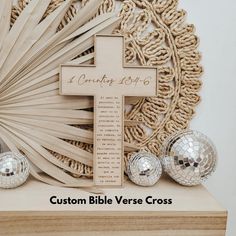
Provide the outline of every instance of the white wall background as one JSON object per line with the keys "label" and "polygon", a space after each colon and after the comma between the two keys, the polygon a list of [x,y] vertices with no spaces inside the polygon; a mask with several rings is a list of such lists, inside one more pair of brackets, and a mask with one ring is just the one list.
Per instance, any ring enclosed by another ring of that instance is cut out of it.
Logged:
{"label": "white wall background", "polygon": [[205,72],[202,78],[203,82],[203,88],[201,92],[202,97],[202,101],[197,110],[196,116],[191,124],[191,128],[201,131],[210,137],[218,148],[219,160],[217,172],[213,175],[205,185],[208,189],[223,206],[228,209],[229,213],[227,236],[236,236],[236,0],[179,0],[181,8],[185,9],[188,13],[188,22],[196,25],[197,35],[201,38],[200,50],[203,56],[202,62]]}

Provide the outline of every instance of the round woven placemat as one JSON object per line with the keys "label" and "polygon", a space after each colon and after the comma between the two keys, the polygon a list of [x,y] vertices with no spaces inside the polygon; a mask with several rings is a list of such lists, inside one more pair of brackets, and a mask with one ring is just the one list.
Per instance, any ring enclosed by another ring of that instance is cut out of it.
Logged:
{"label": "round woven placemat", "polygon": [[[177,9],[178,0],[128,0],[122,1],[108,0],[104,0],[97,14],[101,14],[107,12],[117,11],[121,18],[121,22],[118,28],[113,32],[116,34],[121,34],[125,36],[126,46],[125,56],[127,64],[134,64],[154,66],[158,67],[158,75],[159,91],[156,97],[138,98],[134,100],[126,106],[125,115],[126,120],[134,120],[140,122],[135,126],[125,126],[125,142],[133,143],[140,147],[159,156],[162,144],[168,136],[176,132],[187,128],[194,114],[194,110],[200,99],[198,94],[201,87],[201,82],[199,79],[203,70],[199,64],[201,56],[197,49],[199,42],[198,38],[194,35],[194,25],[185,23],[186,11]],[[92,177],[93,172],[92,168],[57,153],[53,153],[57,158],[79,172],[76,176],[82,176]],[[77,1],[71,6],[58,30],[59,30],[71,20],[76,12],[78,7],[82,7],[86,4],[88,0],[82,0],[77,7]],[[13,23],[30,0],[18,0],[18,5],[12,9],[12,17],[11,22]],[[66,140],[72,144],[80,147],[92,153],[92,145],[74,141]],[[56,9],[64,0],[52,0],[45,16]],[[130,153],[125,153],[126,162]]]}

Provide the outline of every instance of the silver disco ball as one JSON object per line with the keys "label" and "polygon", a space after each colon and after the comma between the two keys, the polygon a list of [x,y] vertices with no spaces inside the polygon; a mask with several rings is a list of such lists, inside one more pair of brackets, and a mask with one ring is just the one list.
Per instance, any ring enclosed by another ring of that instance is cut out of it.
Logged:
{"label": "silver disco ball", "polygon": [[0,154],[0,188],[4,188],[8,189],[11,188],[15,188],[23,184],[27,179],[29,175],[29,164],[25,156],[22,155],[18,153],[8,152]]}
{"label": "silver disco ball", "polygon": [[160,160],[154,155],[150,153],[144,152],[140,152],[132,155],[128,162],[127,169],[127,173],[131,181],[138,185],[143,186],[151,186],[157,183],[157,182],[161,176],[162,172],[162,168]]}
{"label": "silver disco ball", "polygon": [[194,186],[200,184],[205,180],[215,171],[217,162],[217,153],[215,147],[208,137],[199,132],[190,130],[188,131],[184,131],[173,136],[169,138],[164,146],[163,153],[162,161],[163,167],[165,172],[177,182],[182,185],[189,186]]}

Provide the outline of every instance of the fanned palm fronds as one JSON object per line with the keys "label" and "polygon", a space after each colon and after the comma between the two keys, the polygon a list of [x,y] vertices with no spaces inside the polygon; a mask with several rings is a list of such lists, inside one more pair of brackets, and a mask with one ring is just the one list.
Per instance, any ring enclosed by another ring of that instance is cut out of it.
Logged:
{"label": "fanned palm fronds", "polygon": [[[67,171],[75,175],[77,171],[60,161],[51,153],[55,152],[92,167],[92,157],[91,153],[71,144],[64,140],[73,140],[92,144],[92,131],[81,129],[71,125],[93,124],[92,112],[79,109],[92,107],[93,101],[86,97],[65,97],[59,95],[59,65],[66,62],[83,63],[93,58],[93,53],[77,58],[81,54],[93,47],[93,38],[95,34],[103,33],[110,34],[119,20],[114,13],[107,13],[93,18],[102,0],[95,1],[91,0],[84,7],[80,9],[72,20],[62,29],[58,32],[58,26],[72,3],[72,0],[66,0],[55,10],[45,18],[44,14],[52,0],[31,0],[10,29],[11,0],[0,0],[0,124],[0,137],[12,151],[21,151],[27,156],[31,163],[31,173],[40,180],[55,185],[75,187],[85,187],[92,186],[92,182],[83,179],[73,178]],[[35,170],[35,165],[44,173],[53,178],[47,178],[41,175]]]}

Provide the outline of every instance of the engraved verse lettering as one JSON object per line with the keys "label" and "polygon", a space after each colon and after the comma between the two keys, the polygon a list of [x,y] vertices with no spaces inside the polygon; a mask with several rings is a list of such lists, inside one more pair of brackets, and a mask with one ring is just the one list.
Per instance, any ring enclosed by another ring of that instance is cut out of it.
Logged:
{"label": "engraved verse lettering", "polygon": [[111,87],[117,85],[131,86],[135,87],[139,84],[144,85],[142,86],[147,86],[149,85],[152,78],[153,77],[149,76],[142,78],[140,77],[124,76],[123,77],[119,79],[115,78],[110,78],[105,74],[103,75],[99,78],[89,78],[86,74],[83,74],[79,75],[75,75],[72,77],[68,79],[68,83],[73,84],[80,86],[87,85],[89,84],[96,85],[96,84],[102,88],[106,87],[104,86]]}

